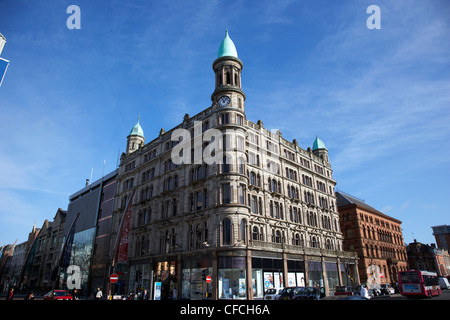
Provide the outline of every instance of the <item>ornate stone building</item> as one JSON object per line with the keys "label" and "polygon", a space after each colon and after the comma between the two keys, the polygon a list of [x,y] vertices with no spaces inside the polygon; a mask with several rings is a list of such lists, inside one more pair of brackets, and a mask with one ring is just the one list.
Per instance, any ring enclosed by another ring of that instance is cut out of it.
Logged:
{"label": "ornate stone building", "polygon": [[398,271],[403,271],[408,270],[406,248],[403,239],[401,227],[401,221],[387,215],[370,206],[363,201],[341,191],[336,192],[337,198],[337,203],[340,216],[341,227],[344,234],[344,250],[357,251],[359,259],[358,265],[361,283],[367,284],[369,288],[378,287],[382,284],[394,283],[398,281],[397,276]]}
{"label": "ornate stone building", "polygon": [[[167,131],[161,129],[159,135],[147,143],[139,120],[127,137],[127,151],[120,159],[116,204],[113,218],[114,242],[111,246],[115,272],[119,274],[119,284],[111,287],[111,293],[118,293],[125,288],[135,291],[146,289],[153,293],[154,285],[161,286],[161,299],[245,299],[262,298],[265,288],[298,285],[321,286],[328,295],[339,284],[359,284],[355,254],[343,251],[343,237],[341,233],[334,189],[336,182],[333,178],[326,147],[320,139],[316,138],[312,148],[302,149],[297,142],[284,139],[280,131],[272,132],[264,127],[262,121],[252,122],[246,118],[246,97],[242,89],[241,76],[243,65],[227,32],[220,46],[217,58],[212,65],[215,75],[215,89],[211,97],[212,105],[194,116],[185,115],[179,126]],[[132,204],[128,212],[127,202],[131,197]],[[122,254],[125,247],[126,259]]]}

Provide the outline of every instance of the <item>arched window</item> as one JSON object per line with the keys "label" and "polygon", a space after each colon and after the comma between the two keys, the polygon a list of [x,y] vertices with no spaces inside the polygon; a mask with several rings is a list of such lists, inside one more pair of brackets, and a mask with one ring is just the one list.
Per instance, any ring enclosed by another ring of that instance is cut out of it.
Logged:
{"label": "arched window", "polygon": [[222,223],[222,244],[225,245],[230,245],[232,242],[232,226],[231,221],[229,218],[225,218]]}
{"label": "arched window", "polygon": [[256,175],[252,170],[250,173],[250,184],[252,185],[256,185]]}
{"label": "arched window", "polygon": [[277,192],[277,183],[275,179],[273,179],[272,182],[272,190],[270,191],[274,192]]}
{"label": "arched window", "polygon": [[275,242],[277,243],[281,243],[281,233],[278,229],[276,232],[275,230]]}
{"label": "arched window", "polygon": [[243,157],[239,157],[238,160],[238,171],[240,174],[244,174],[245,172],[245,161]]}
{"label": "arched window", "polygon": [[300,245],[300,236],[297,232],[297,234],[295,234],[295,240],[294,244],[296,245]]}
{"label": "arched window", "polygon": [[314,248],[317,247],[317,241],[315,236],[313,236],[311,237],[310,246]]}
{"label": "arched window", "polygon": [[259,234],[258,227],[254,226],[253,228],[252,235],[252,239],[255,240],[259,240]]}

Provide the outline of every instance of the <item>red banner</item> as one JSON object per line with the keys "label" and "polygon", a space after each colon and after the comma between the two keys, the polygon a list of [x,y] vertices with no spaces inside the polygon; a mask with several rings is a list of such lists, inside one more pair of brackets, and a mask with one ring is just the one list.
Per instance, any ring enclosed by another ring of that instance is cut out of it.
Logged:
{"label": "red banner", "polygon": [[117,262],[126,262],[128,257],[128,245],[129,241],[128,237],[129,233],[131,216],[132,201],[132,197],[133,195],[132,193],[131,198],[128,202],[128,204],[124,218],[121,233],[118,251],[117,258]]}

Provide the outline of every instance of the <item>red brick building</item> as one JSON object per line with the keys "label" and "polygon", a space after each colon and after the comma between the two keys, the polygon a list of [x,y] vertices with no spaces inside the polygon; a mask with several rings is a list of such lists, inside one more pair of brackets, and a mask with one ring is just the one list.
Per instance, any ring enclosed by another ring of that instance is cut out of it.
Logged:
{"label": "red brick building", "polygon": [[403,270],[407,270],[407,256],[401,229],[401,221],[387,215],[370,206],[363,201],[340,191],[336,193],[338,210],[340,217],[340,221],[341,229],[344,235],[344,250],[357,252],[359,259],[358,266],[360,278],[362,284],[366,283],[369,288],[377,287],[381,284],[393,283],[397,282],[397,272]]}

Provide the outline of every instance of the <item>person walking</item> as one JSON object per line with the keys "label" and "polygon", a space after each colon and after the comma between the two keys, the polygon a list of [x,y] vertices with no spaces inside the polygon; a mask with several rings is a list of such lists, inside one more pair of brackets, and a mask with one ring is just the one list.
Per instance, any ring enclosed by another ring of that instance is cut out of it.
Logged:
{"label": "person walking", "polygon": [[97,300],[101,300],[103,296],[102,292],[100,288],[97,288],[97,292],[95,298]]}
{"label": "person walking", "polygon": [[24,300],[35,300],[34,294],[32,291],[28,293]]}
{"label": "person walking", "polygon": [[367,287],[364,285],[361,286],[361,290],[360,294],[362,298],[363,297],[369,299],[370,299],[370,298]]}
{"label": "person walking", "polygon": [[11,288],[8,293],[6,297],[6,300],[13,300],[14,296],[14,288]]}

